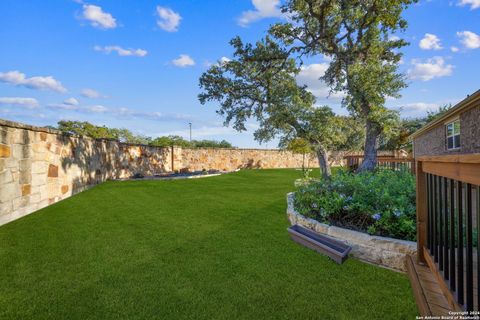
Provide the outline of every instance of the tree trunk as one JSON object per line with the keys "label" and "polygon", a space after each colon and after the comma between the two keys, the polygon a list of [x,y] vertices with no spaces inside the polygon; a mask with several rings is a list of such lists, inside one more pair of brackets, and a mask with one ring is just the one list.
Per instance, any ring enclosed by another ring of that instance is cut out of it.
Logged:
{"label": "tree trunk", "polygon": [[377,164],[377,141],[379,136],[381,132],[380,128],[378,124],[371,121],[372,120],[366,120],[366,134],[364,150],[364,156],[363,161],[361,165],[358,169],[358,172],[367,171],[373,171]]}
{"label": "tree trunk", "polygon": [[328,161],[328,155],[327,151],[322,147],[320,146],[316,148],[316,152],[319,163],[320,170],[323,178],[325,179],[329,179],[331,175],[331,171],[329,162]]}

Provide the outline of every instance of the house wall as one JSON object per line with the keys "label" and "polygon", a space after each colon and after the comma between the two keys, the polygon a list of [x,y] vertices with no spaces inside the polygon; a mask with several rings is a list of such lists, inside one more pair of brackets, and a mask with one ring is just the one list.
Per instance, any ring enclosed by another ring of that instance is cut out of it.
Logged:
{"label": "house wall", "polygon": [[480,106],[475,107],[465,112],[460,115],[461,123],[461,153],[480,153]]}
{"label": "house wall", "polygon": [[466,111],[460,114],[460,149],[451,151],[446,149],[446,133],[445,124],[440,124],[419,136],[414,139],[414,157],[453,154],[459,154],[480,153],[480,106],[477,106]]}

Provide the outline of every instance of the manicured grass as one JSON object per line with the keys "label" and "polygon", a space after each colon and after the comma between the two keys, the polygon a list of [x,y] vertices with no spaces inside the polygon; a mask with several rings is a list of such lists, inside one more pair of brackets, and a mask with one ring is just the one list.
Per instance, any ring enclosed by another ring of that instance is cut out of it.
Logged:
{"label": "manicured grass", "polygon": [[252,170],[216,177],[193,180],[161,181],[108,182],[0,228],[0,319],[210,319],[413,319],[417,313],[407,276],[350,259],[344,265],[337,265],[328,259],[291,241],[286,231],[287,226],[285,194],[293,189],[293,182],[301,173],[293,170]]}

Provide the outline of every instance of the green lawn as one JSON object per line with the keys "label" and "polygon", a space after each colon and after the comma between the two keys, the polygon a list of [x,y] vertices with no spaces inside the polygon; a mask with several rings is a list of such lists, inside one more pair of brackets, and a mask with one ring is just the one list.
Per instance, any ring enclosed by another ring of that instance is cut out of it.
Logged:
{"label": "green lawn", "polygon": [[301,173],[293,170],[252,170],[216,177],[192,180],[160,181],[108,182],[16,221],[0,227],[0,319],[208,319],[413,319],[417,313],[407,276],[350,259],[342,265],[337,265],[325,257],[303,247],[290,240],[287,231],[285,194],[293,189],[293,182]]}

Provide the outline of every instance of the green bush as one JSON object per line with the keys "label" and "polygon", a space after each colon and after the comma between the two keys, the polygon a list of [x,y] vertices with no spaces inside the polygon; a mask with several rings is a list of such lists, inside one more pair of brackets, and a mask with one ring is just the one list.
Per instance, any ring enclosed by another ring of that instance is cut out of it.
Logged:
{"label": "green bush", "polygon": [[321,180],[298,188],[295,197],[295,208],[300,214],[317,220],[321,222],[377,235],[386,236],[408,240],[415,240],[416,234],[415,177],[408,171],[401,171],[385,170],[374,172],[367,172],[355,174],[340,170],[333,175],[330,180]]}

